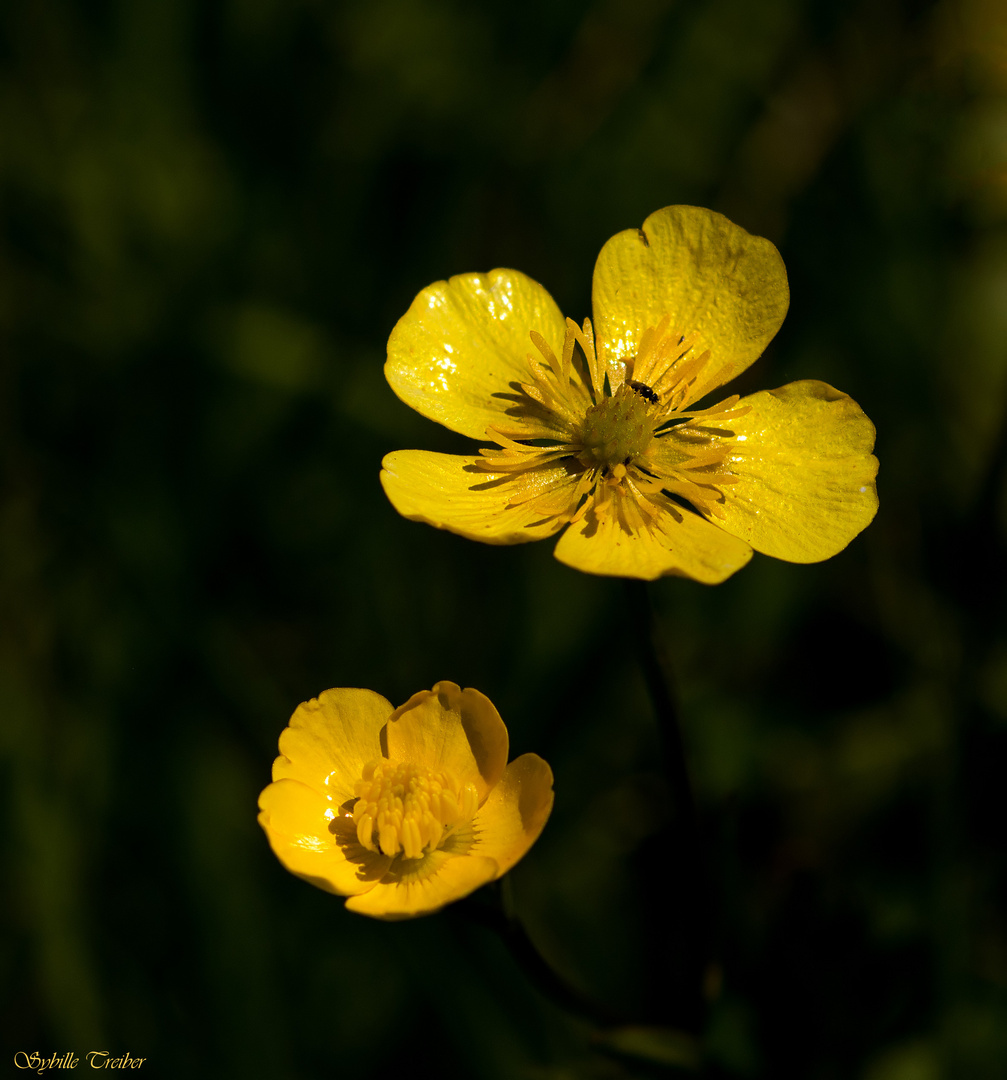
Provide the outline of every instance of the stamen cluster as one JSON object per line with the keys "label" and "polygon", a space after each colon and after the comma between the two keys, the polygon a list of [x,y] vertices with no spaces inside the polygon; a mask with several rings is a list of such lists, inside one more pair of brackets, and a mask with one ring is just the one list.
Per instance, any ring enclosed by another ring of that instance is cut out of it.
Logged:
{"label": "stamen cluster", "polygon": [[[568,319],[563,351],[557,356],[539,333],[532,331],[530,337],[542,359],[529,358],[530,381],[519,385],[524,397],[514,412],[542,424],[539,434],[548,445],[520,441],[528,433],[496,426],[486,431],[500,449],[482,449],[480,465],[488,471],[519,474],[564,465],[549,484],[526,486],[507,503],[509,508],[527,503],[544,516],[555,515],[575,524],[590,509],[599,519],[614,512],[628,532],[647,527],[663,513],[657,501],[670,492],[709,517],[720,517],[724,486],[734,483],[722,437],[731,435],[730,421],[747,413],[736,394],[707,409],[688,409],[689,404],[708,390],[711,376],[706,370],[709,355],[696,334],[680,333],[666,316],[642,334],[636,356],[613,364],[597,350],[589,319],[580,327]],[[578,364],[576,348],[584,359]]]}
{"label": "stamen cluster", "polygon": [[353,809],[353,818],[360,844],[369,850],[391,856],[401,854],[406,859],[417,859],[438,848],[458,827],[471,821],[478,807],[478,793],[471,783],[461,784],[448,772],[436,771],[420,766],[377,759],[367,764],[355,786],[357,801]]}

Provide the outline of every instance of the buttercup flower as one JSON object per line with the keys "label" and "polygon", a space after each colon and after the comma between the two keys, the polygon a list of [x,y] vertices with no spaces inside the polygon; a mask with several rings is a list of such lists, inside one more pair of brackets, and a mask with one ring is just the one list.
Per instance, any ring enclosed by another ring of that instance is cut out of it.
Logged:
{"label": "buttercup flower", "polygon": [[586,572],[650,579],[673,573],[716,584],[744,565],[754,550],[793,562],[816,562],[838,553],[871,521],[877,509],[874,427],[853,399],[822,382],[809,380],[696,408],[699,401],[753,364],[782,324],[790,300],[785,270],[777,248],[709,210],[676,205],[651,214],[641,230],[622,231],[603,245],[592,281],[595,325],[565,320],[546,289],[514,269],[456,276],[423,289],[390,335],[385,373],[392,388],[412,408],[455,431],[497,444],[468,457],[405,449],[385,456],[381,478],[388,497],[402,515],[488,543],[507,544],[546,538],[567,527],[554,550],[560,561]]}
{"label": "buttercup flower", "polygon": [[553,805],[552,774],[548,764],[535,754],[525,754],[508,764],[508,731],[492,703],[478,691],[439,681],[431,691],[418,692],[397,710],[375,692],[361,689],[332,689],[299,706],[281,735],[271,783],[259,797],[259,820],[276,855],[288,870],[321,888],[347,898],[346,908],[382,919],[402,919],[432,912],[506,873],[527,851],[541,832]]}

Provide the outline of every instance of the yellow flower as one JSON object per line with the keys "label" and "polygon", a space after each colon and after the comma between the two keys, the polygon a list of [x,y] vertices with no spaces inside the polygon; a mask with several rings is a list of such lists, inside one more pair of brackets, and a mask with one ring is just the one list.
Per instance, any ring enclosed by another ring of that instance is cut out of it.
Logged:
{"label": "yellow flower", "polygon": [[506,873],[527,851],[541,832],[553,805],[552,774],[548,764],[535,754],[525,754],[508,764],[508,732],[495,707],[481,692],[441,681],[430,691],[418,692],[397,710],[375,692],[361,689],[332,689],[299,706],[281,735],[271,783],[259,797],[259,820],[276,855],[288,870],[321,888],[347,898],[347,908],[382,919],[402,919],[432,912]]}
{"label": "yellow flower", "polygon": [[820,381],[803,381],[740,398],[736,395],[696,410],[694,404],[754,363],[782,324],[790,300],[785,270],[777,248],[709,210],[675,205],[651,214],[641,230],[625,230],[607,241],[598,257],[593,279],[594,326],[565,320],[547,290],[520,272],[507,270],[457,276],[422,290],[390,336],[385,374],[395,393],[415,410],[455,431],[497,444],[469,457],[405,449],[385,456],[381,480],[393,505],[402,515],[488,543],[509,544],[541,539],[567,528],[554,550],[558,559],[585,572],[649,579],[673,573],[709,583],[721,582],[751,559],[752,549],[793,562],[816,562],[838,553],[872,520],[877,508],[874,427],[853,399]]}

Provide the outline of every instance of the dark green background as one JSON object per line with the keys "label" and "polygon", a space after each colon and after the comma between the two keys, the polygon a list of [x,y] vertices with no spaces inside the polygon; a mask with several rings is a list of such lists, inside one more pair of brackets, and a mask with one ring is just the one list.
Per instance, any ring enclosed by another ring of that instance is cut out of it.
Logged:
{"label": "dark green background", "polygon": [[713,878],[722,990],[712,1006],[706,1043],[711,1077],[996,1080],[1007,1058],[1004,784],[1007,702],[1003,405],[1007,354],[1007,74],[993,48],[997,1],[816,3],[812,0],[518,0],[490,5],[461,0],[16,0],[0,8],[0,773],[4,1053],[103,1050],[146,1057],[143,1076],[381,1079],[435,1067],[445,1076],[558,1080],[655,1075],[598,1049],[589,1026],[544,1001],[490,934],[446,916],[390,926],[366,920],[281,870],[254,819],[281,729],[297,703],[331,686],[368,686],[397,703],[443,677],[487,692],[511,729],[512,754],[539,751],[556,771],[556,810],[540,842],[512,876],[516,905],[548,959],[583,991],[638,1016],[661,1007],[661,938],[693,884],[662,837],[669,806],[621,583],[577,574],[552,559],[551,544],[489,548],[398,518],[376,481],[382,455],[393,448],[463,449],[465,443],[399,404],[381,376],[386,335],[421,287],[451,274],[511,265],[542,281],[571,317],[589,316],[591,267],[604,240],[670,202],[710,206],[778,244],[791,276],[791,314],[767,354],[739,381],[741,393],[819,377],[852,394],[878,426],[881,510],[874,524],[835,560],[804,568],[762,558],[716,589],[668,578],[651,589],[674,668]]}

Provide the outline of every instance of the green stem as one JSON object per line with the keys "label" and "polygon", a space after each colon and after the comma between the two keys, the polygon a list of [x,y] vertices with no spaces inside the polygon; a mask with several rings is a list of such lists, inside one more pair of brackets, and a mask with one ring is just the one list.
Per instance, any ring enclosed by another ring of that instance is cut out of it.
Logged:
{"label": "green stem", "polygon": [[658,722],[675,815],[684,830],[693,837],[698,847],[698,818],[681,735],[670,664],[665,651],[659,641],[656,624],[645,582],[626,579],[625,584],[631,619],[637,634],[638,643],[637,654],[646,686]]}
{"label": "green stem", "polygon": [[565,1011],[582,1018],[596,1026],[607,1028],[626,1023],[628,1018],[584,994],[559,975],[542,956],[518,918],[507,911],[503,900],[500,882],[494,882],[476,894],[449,908],[449,912],[491,930],[499,936],[508,952],[520,966],[531,983],[548,999]]}
{"label": "green stem", "polygon": [[655,863],[653,874],[664,876],[658,887],[673,900],[665,921],[670,930],[669,954],[681,964],[680,970],[668,972],[668,997],[676,1025],[698,1035],[705,1021],[706,1004],[703,986],[711,962],[712,928],[712,898],[706,871],[700,827],[682,739],[670,665],[660,640],[646,582],[625,580],[626,596],[637,639],[637,656],[659,728],[666,771],[669,780],[673,819],[666,838],[670,854]]}

